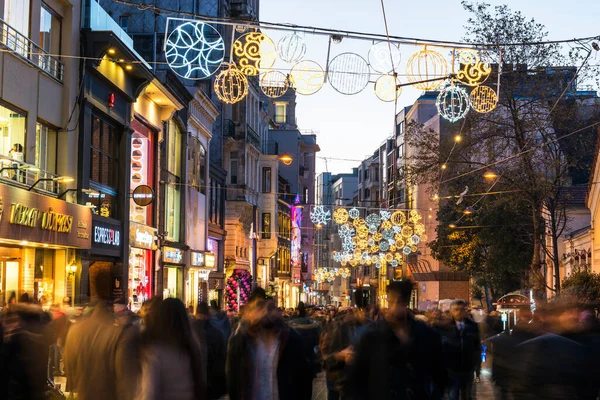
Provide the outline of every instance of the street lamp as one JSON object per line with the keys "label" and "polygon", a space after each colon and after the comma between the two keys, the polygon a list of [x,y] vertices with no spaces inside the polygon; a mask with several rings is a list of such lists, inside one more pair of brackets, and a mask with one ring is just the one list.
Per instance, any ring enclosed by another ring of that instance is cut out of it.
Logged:
{"label": "street lamp", "polygon": [[43,181],[52,181],[62,183],[69,183],[74,181],[75,180],[71,177],[65,176],[59,176],[61,177],[49,178],[40,178],[36,181],[33,184],[33,185],[28,188],[28,191],[30,191],[37,186],[37,184]]}
{"label": "street lamp", "polygon": [[284,164],[290,166],[293,161],[293,159],[289,154],[285,153],[278,157],[278,160],[282,161]]}
{"label": "street lamp", "polygon": [[494,171],[490,170],[489,170],[485,172],[483,176],[484,178],[485,179],[492,180],[497,178],[498,176]]}

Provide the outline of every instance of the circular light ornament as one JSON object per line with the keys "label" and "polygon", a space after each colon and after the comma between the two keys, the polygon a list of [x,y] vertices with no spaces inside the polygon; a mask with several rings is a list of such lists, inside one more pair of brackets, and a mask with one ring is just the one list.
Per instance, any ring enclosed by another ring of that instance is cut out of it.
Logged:
{"label": "circular light ornament", "polygon": [[410,248],[412,252],[417,252],[417,250],[418,250],[416,245],[411,245]]}
{"label": "circular light ornament", "polygon": [[379,261],[375,263],[375,267],[378,269],[380,269],[382,267],[382,263]]}
{"label": "circular light ornament", "polygon": [[413,245],[418,245],[421,239],[418,235],[414,234],[416,235],[411,236],[410,241]]}
{"label": "circular light ornament", "polygon": [[292,64],[296,63],[302,60],[306,52],[306,45],[303,38],[294,32],[285,36],[278,41],[277,46],[277,52],[280,58],[285,62]]}
{"label": "circular light ornament", "polygon": [[[443,82],[443,78],[447,77],[448,65],[446,60],[440,53],[433,50],[428,50],[426,45],[423,50],[417,52],[411,56],[407,63],[406,69],[407,79],[417,89],[425,91],[435,90],[441,86]],[[439,80],[428,82],[422,82],[433,79],[439,79]]]}
{"label": "circular light ornament", "polygon": [[391,230],[392,228],[392,223],[388,220],[386,220],[381,223],[381,228],[385,230]]}
{"label": "circular light ornament", "polygon": [[369,230],[369,233],[374,234],[378,231],[378,227],[375,225],[370,225],[372,226],[368,226]]}
{"label": "circular light ornament", "polygon": [[355,53],[342,53],[337,56],[329,63],[328,74],[328,79],[332,87],[341,94],[352,95],[359,93],[367,86],[370,78],[370,72],[368,62],[362,57]]}
{"label": "circular light ornament", "polygon": [[233,58],[235,63],[241,72],[248,76],[256,76],[262,71],[267,70],[272,67],[276,60],[276,52],[274,43],[268,36],[261,32],[249,32],[239,37],[233,44]]}
{"label": "circular light ornament", "polygon": [[365,226],[366,228],[365,221],[363,218],[357,217],[359,218],[354,219],[353,224],[357,229],[360,226]]}
{"label": "circular light ornament", "polygon": [[375,245],[375,240],[373,238],[369,238],[367,242],[367,244],[370,248],[371,247]]}
{"label": "circular light ornament", "polygon": [[374,213],[368,215],[365,220],[367,226],[372,227],[372,226],[377,227],[380,223],[380,218],[378,214],[374,214]]}
{"label": "circular light ornament", "polygon": [[389,250],[389,243],[386,241],[381,241],[379,245],[379,248],[380,250],[385,252]]}
{"label": "circular light ornament", "polygon": [[281,72],[272,70],[263,74],[260,79],[260,87],[263,93],[268,97],[272,98],[276,98],[280,97],[287,92],[289,87],[289,83],[287,77]]}
{"label": "circular light ornament", "polygon": [[229,64],[228,68],[221,71],[216,77],[214,83],[214,91],[218,98],[223,102],[229,104],[234,104],[244,99],[248,92],[248,82],[246,76],[237,69],[234,64]]}
{"label": "circular light ornament", "polygon": [[400,80],[396,77],[392,75],[381,75],[376,81],[374,85],[374,90],[375,94],[381,101],[386,102],[392,102],[396,100],[401,95],[402,89],[399,85],[400,85]]}
{"label": "circular light ornament", "polygon": [[361,239],[367,239],[369,235],[369,233],[368,229],[365,225],[361,225],[356,229],[358,237]]}
{"label": "circular light ornament", "polygon": [[408,246],[406,246],[404,247],[402,252],[406,255],[412,254],[411,253],[412,251],[410,247]]}
{"label": "circular light ornament", "polygon": [[327,223],[331,218],[331,214],[330,212],[325,206],[321,205],[317,205],[311,210],[310,215],[311,221],[316,225],[323,225]]}
{"label": "circular light ornament", "polygon": [[406,216],[403,211],[395,211],[391,216],[390,221],[391,221],[393,225],[399,226],[403,225],[406,221]]}
{"label": "circular light ornament", "polygon": [[359,261],[354,259],[350,261],[349,260],[349,264],[353,267],[354,267],[358,266],[359,262]]}
{"label": "circular light ornament", "polygon": [[422,217],[418,212],[417,210],[410,210],[409,214],[409,218],[411,222],[416,223],[422,219]]}
{"label": "circular light ornament", "polygon": [[381,41],[374,44],[369,51],[368,58],[370,66],[374,71],[385,74],[388,74],[397,69],[401,61],[401,55],[399,47],[386,41]]}
{"label": "circular light ornament", "polygon": [[348,212],[345,208],[337,208],[334,210],[333,217],[334,221],[338,224],[345,224],[348,220],[349,217]]}
{"label": "circular light ornament", "polygon": [[478,86],[485,82],[490,75],[492,70],[489,65],[480,61],[479,55],[476,50],[462,50],[459,54],[460,69],[456,75],[456,79],[467,86]]}
{"label": "circular light ornament", "polygon": [[414,230],[416,234],[421,235],[426,231],[424,224],[420,223],[416,223],[414,227]]}
{"label": "circular light ornament", "polygon": [[397,248],[395,244],[392,244],[390,243],[389,251],[394,252],[398,251],[397,250]]}
{"label": "circular light ornament", "polygon": [[403,226],[402,231],[401,233],[403,237],[408,238],[410,238],[413,234],[413,228],[408,225],[404,225],[406,226]]}
{"label": "circular light ornament", "polygon": [[375,241],[376,242],[380,242],[383,238],[382,234],[378,233],[376,233],[372,235],[372,237]]}
{"label": "circular light ornament", "polygon": [[398,264],[398,260],[395,259],[391,261],[391,266],[395,268],[398,267],[399,263]]}
{"label": "circular light ornament", "polygon": [[322,67],[314,61],[305,60],[297,63],[291,68],[289,79],[291,84],[298,94],[303,95],[311,95],[319,91],[322,87],[324,85],[325,73]]}
{"label": "circular light ornament", "polygon": [[394,259],[393,254],[391,253],[386,253],[385,258],[386,262],[392,262]]}
{"label": "circular light ornament", "polygon": [[498,98],[496,92],[491,88],[487,86],[479,86],[474,88],[471,92],[470,96],[471,106],[476,112],[481,113],[488,113],[492,111],[496,108],[498,102]]}
{"label": "circular light ornament", "polygon": [[174,29],[169,35],[165,44],[165,54],[167,63],[173,72],[182,78],[195,80],[208,78],[215,73],[221,65],[224,59],[225,51],[224,41],[218,31],[210,25],[203,22],[185,22]]}
{"label": "circular light ornament", "polygon": [[441,90],[436,100],[436,105],[439,115],[451,122],[455,122],[465,117],[470,107],[470,100],[468,95],[464,88],[451,84],[450,85]]}
{"label": "circular light ornament", "polygon": [[353,208],[349,210],[349,216],[351,219],[355,219],[359,217],[360,216],[360,212],[357,208]]}

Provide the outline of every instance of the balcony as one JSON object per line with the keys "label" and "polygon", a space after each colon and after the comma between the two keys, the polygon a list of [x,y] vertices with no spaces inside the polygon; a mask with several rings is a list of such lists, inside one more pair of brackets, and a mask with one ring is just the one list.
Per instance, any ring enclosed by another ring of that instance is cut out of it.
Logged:
{"label": "balcony", "polygon": [[246,142],[253,145],[254,146],[258,149],[260,149],[260,137],[247,123],[246,136]]}
{"label": "balcony", "polygon": [[64,65],[59,59],[49,54],[35,43],[6,23],[4,20],[0,19],[0,25],[2,33],[1,40],[2,45],[8,49],[12,53],[18,56],[24,60],[40,69],[54,79],[61,83],[63,82],[64,72]]}
{"label": "balcony", "polygon": [[236,187],[232,186],[227,187],[227,194],[226,201],[243,201],[253,205],[256,205],[258,202],[258,193],[244,185],[241,185]]}
{"label": "balcony", "polygon": [[59,180],[60,176],[40,169],[30,164],[28,164],[0,155],[0,181],[9,185],[21,187],[26,190],[30,188],[35,184],[35,191],[55,197],[60,193],[61,187]]}

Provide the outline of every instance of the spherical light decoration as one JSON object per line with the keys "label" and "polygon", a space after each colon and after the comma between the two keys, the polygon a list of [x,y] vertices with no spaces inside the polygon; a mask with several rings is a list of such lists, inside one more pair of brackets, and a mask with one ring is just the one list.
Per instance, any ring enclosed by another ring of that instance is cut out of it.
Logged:
{"label": "spherical light decoration", "polygon": [[280,58],[285,62],[292,64],[296,63],[302,60],[306,52],[306,45],[303,38],[294,32],[285,36],[278,41],[277,46],[277,52]]}
{"label": "spherical light decoration", "polygon": [[374,88],[375,95],[383,102],[393,102],[401,95],[402,89],[399,85],[401,84],[399,79],[391,75],[382,75],[375,81]]}
{"label": "spherical light decoration", "polygon": [[359,217],[353,220],[353,224],[355,227],[364,226],[365,226],[365,220],[362,218]]}
{"label": "spherical light decoration", "polygon": [[470,94],[471,106],[476,112],[481,113],[488,113],[495,109],[498,102],[498,98],[496,92],[491,88],[487,86],[478,86],[473,89]]}
{"label": "spherical light decoration", "polygon": [[395,211],[391,216],[390,221],[391,221],[393,225],[399,226],[403,225],[406,221],[406,216],[404,212],[402,211]]}
{"label": "spherical light decoration", "polygon": [[408,238],[410,238],[413,234],[413,228],[407,225],[405,225],[404,227],[403,225],[402,231],[401,233],[403,237]]}
{"label": "spherical light decoration", "polygon": [[385,258],[386,262],[392,262],[394,259],[393,254],[391,253],[386,253]]}
{"label": "spherical light decoration", "polygon": [[355,219],[359,217],[360,216],[360,212],[357,208],[353,208],[349,210],[349,217],[353,219]]}
{"label": "spherical light decoration", "polygon": [[344,208],[339,207],[334,210],[333,217],[334,221],[338,224],[344,224],[348,221],[349,215],[348,216],[348,211]]}
{"label": "spherical light decoration", "polygon": [[322,67],[317,62],[305,60],[299,62],[294,65],[290,72],[289,80],[296,92],[301,95],[311,95],[319,91],[322,87],[324,85],[325,73]]}
{"label": "spherical light decoration", "polygon": [[281,72],[272,70],[265,73],[261,76],[259,84],[262,91],[267,97],[273,98],[277,98],[281,96],[286,93],[289,87],[288,78]]}
{"label": "spherical light decoration", "polygon": [[465,117],[470,107],[470,100],[468,95],[464,88],[451,84],[440,91],[436,100],[436,104],[439,115],[451,122],[455,122]]}
{"label": "spherical light decoration", "polygon": [[204,79],[214,74],[221,65],[224,59],[225,51],[224,41],[218,31],[210,25],[203,22],[185,22],[174,29],[169,35],[166,41],[164,49],[167,63],[174,73],[186,79]]}
{"label": "spherical light decoration", "polygon": [[492,70],[489,65],[480,61],[477,51],[473,50],[464,50],[460,52],[459,57],[460,68],[456,75],[456,79],[467,86],[476,86],[484,83],[490,75]]}
{"label": "spherical light decoration", "polygon": [[399,263],[398,261],[394,259],[394,260],[391,261],[391,266],[395,268],[398,267]]}
{"label": "spherical light decoration", "polygon": [[366,225],[372,227],[370,226],[375,226],[375,227],[379,226],[380,222],[380,218],[378,214],[374,214],[374,213],[368,215],[365,220]]}
{"label": "spherical light decoration", "polygon": [[261,32],[249,32],[239,37],[233,44],[233,60],[241,72],[249,76],[256,76],[262,71],[267,70],[272,67],[276,59],[276,52],[274,43],[268,36]]}
{"label": "spherical light decoration", "polygon": [[316,225],[323,225],[327,223],[331,218],[331,212],[325,206],[321,205],[316,205],[318,206],[314,206],[310,213],[310,217],[312,222]]}
{"label": "spherical light decoration", "polygon": [[416,235],[411,236],[410,241],[413,245],[418,245],[421,239],[418,235],[414,234]]}
{"label": "spherical light decoration", "polygon": [[375,233],[372,237],[375,241],[376,242],[380,242],[383,238],[382,234],[378,233]]}
{"label": "spherical light decoration", "polygon": [[382,251],[388,251],[389,249],[389,243],[386,241],[381,241],[379,245],[379,249]]}
{"label": "spherical light decoration", "polygon": [[360,225],[356,230],[359,237],[359,238],[364,239],[366,239],[367,238],[369,234],[368,229],[366,225]]}
{"label": "spherical light decoration", "polygon": [[409,246],[405,246],[403,249],[403,253],[407,255],[411,254],[412,251],[410,247]]}
{"label": "spherical light decoration", "polygon": [[394,234],[393,230],[389,229],[385,229],[387,230],[383,230],[382,235],[383,239],[387,240],[388,242],[391,240],[395,242],[394,237],[395,234]]}
{"label": "spherical light decoration", "polygon": [[337,56],[330,62],[328,70],[328,80],[332,87],[341,94],[352,95],[359,93],[367,86],[370,78],[370,72],[368,64],[364,58],[355,53],[342,53]]}
{"label": "spherical light decoration", "polygon": [[244,99],[248,92],[248,82],[246,76],[242,73],[233,65],[229,65],[227,69],[222,70],[216,77],[214,83],[214,91],[218,98],[223,102],[229,104],[234,104]]}
{"label": "spherical light decoration", "polygon": [[[407,79],[417,89],[425,91],[434,90],[440,87],[443,82],[443,78],[447,77],[448,64],[445,58],[438,52],[426,48],[412,55],[407,63],[406,69]],[[420,82],[433,79],[440,79],[440,80],[428,82]]]}
{"label": "spherical light decoration", "polygon": [[370,66],[374,71],[385,74],[388,74],[397,69],[401,61],[401,54],[399,48],[395,44],[391,44],[386,41],[381,41],[373,45],[369,51],[368,58]]}
{"label": "spherical light decoration", "polygon": [[381,222],[381,228],[385,230],[391,230],[392,228],[392,223],[388,220]]}

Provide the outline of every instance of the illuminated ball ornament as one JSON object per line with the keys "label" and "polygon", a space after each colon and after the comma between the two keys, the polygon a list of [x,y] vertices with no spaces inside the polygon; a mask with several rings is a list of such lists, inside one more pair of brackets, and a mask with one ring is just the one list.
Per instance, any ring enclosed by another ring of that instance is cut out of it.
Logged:
{"label": "illuminated ball ornament", "polygon": [[285,62],[292,64],[296,63],[302,60],[306,52],[306,45],[303,38],[294,32],[285,36],[278,41],[277,46],[277,52],[280,58]]}
{"label": "illuminated ball ornament", "polygon": [[334,221],[338,224],[344,224],[348,221],[349,217],[348,212],[345,208],[337,208],[334,210],[333,217]]}
{"label": "illuminated ball ornament", "polygon": [[451,84],[440,91],[436,100],[436,105],[439,115],[451,122],[455,122],[465,117],[469,110],[470,106],[470,98],[464,88]]}
{"label": "illuminated ball ornament", "polygon": [[386,221],[388,221],[391,217],[391,212],[389,211],[381,210],[380,212],[380,216],[381,220]]}
{"label": "illuminated ball ornament", "polygon": [[326,207],[321,205],[317,205],[311,210],[310,215],[311,221],[316,225],[323,225],[327,223],[331,218],[331,213]]}
{"label": "illuminated ball ornament", "polygon": [[[447,75],[448,67],[448,63],[444,57],[438,52],[427,49],[426,45],[425,48],[411,56],[407,63],[406,69],[407,79],[417,89],[425,91],[434,90],[442,86],[443,80]],[[434,79],[440,79],[436,81],[426,82],[419,82]]]}
{"label": "illuminated ball ornament", "polygon": [[386,102],[392,102],[396,100],[400,95],[402,91],[400,84],[400,80],[392,75],[381,75],[376,81],[374,85],[374,90],[375,94],[381,101]]}
{"label": "illuminated ball ornament", "polygon": [[399,48],[395,44],[391,44],[386,41],[381,41],[373,45],[369,51],[368,58],[370,66],[374,71],[385,74],[388,74],[397,69],[401,61],[401,54]]}
{"label": "illuminated ball ornament", "polygon": [[234,65],[230,64],[229,67],[221,71],[216,77],[214,83],[214,91],[218,98],[223,102],[229,104],[234,104],[244,99],[248,92],[248,82],[246,76],[237,69]]}
{"label": "illuminated ball ornament", "polygon": [[341,94],[352,95],[359,93],[367,86],[370,78],[370,71],[367,61],[362,57],[355,53],[342,53],[337,56],[329,63],[328,74],[328,80],[332,87]]}
{"label": "illuminated ball ornament", "polygon": [[276,60],[276,52],[274,43],[268,36],[260,32],[249,32],[239,37],[233,44],[233,58],[240,71],[246,75],[251,76],[259,75],[260,71],[267,70],[272,67]]}
{"label": "illuminated ball ornament", "polygon": [[286,93],[289,87],[288,78],[281,72],[272,70],[263,74],[260,79],[260,87],[263,93],[268,97],[273,98],[277,98],[281,96]]}
{"label": "illuminated ball ornament", "polygon": [[360,215],[360,211],[356,208],[351,208],[353,209],[349,210],[349,217],[353,219],[355,219],[359,217]]}
{"label": "illuminated ball ornament", "polygon": [[411,236],[410,240],[411,244],[416,245],[420,242],[421,238],[417,235],[416,234],[412,236]]}
{"label": "illuminated ball ornament", "polygon": [[480,61],[477,51],[473,50],[464,50],[459,53],[460,68],[456,75],[456,79],[467,86],[476,86],[485,82],[492,72],[491,67],[487,64]]}
{"label": "illuminated ball ornament", "polygon": [[221,65],[224,59],[225,47],[222,37],[216,29],[210,25],[203,22],[185,22],[174,29],[169,35],[165,43],[164,49],[167,63],[173,72],[181,77],[188,79],[204,79],[214,74]]}
{"label": "illuminated ball ornament", "polygon": [[487,86],[478,86],[473,89],[470,94],[471,106],[476,112],[481,113],[488,113],[492,111],[496,108],[498,102],[498,98],[496,92],[491,88]]}
{"label": "illuminated ball ornament", "polygon": [[394,226],[399,226],[403,225],[406,221],[406,216],[404,212],[402,211],[395,211],[391,216],[390,220]]}
{"label": "illuminated ball ornament", "polygon": [[325,73],[322,67],[314,61],[305,60],[297,63],[291,68],[289,79],[291,84],[298,94],[303,95],[311,95],[319,91],[324,86]]}

